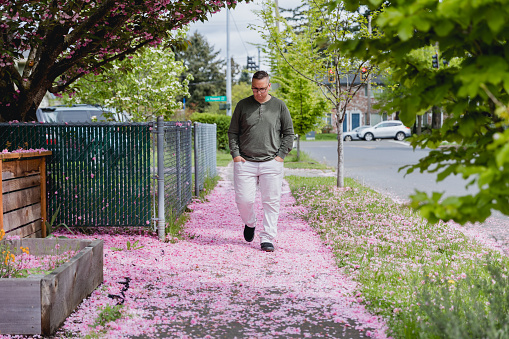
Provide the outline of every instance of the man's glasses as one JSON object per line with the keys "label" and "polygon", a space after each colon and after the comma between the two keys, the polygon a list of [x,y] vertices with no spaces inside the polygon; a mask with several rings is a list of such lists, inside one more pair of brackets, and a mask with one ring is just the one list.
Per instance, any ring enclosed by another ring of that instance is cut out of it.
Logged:
{"label": "man's glasses", "polygon": [[254,92],[264,93],[266,90],[267,92],[268,86],[264,88],[257,88],[253,87],[252,90]]}

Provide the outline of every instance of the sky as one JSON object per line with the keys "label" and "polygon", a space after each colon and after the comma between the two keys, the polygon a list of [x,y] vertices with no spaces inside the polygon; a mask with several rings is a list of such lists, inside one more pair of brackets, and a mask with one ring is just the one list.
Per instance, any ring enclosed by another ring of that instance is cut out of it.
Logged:
{"label": "sky", "polygon": [[[243,3],[238,4],[234,10],[230,10],[230,56],[234,58],[235,62],[239,64],[243,67],[247,64],[247,56],[253,57],[258,66],[258,48],[254,45],[265,43],[257,31],[248,28],[248,24],[261,25],[261,20],[255,15],[254,11],[262,9],[263,0],[256,0],[247,4]],[[220,51],[219,55],[222,59],[226,59],[227,42],[226,27],[226,8],[219,12],[211,15],[209,20],[203,24],[201,22],[190,25],[189,33],[192,34],[197,31],[204,36],[215,51]],[[301,0],[279,0],[279,7],[286,8],[293,8],[300,4]],[[268,70],[268,66],[265,61],[265,55],[261,52],[261,69]]]}

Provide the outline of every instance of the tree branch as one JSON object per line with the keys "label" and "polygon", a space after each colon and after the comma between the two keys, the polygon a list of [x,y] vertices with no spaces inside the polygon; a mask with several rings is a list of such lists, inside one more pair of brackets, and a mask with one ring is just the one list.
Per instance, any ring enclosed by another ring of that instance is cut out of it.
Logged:
{"label": "tree branch", "polygon": [[[99,68],[111,62],[127,55],[131,54],[141,48],[146,46],[146,45],[151,43],[154,40],[147,40],[134,47],[132,47],[122,52],[104,60],[95,65],[95,68]],[[70,79],[61,85],[51,87],[49,90],[52,93],[57,93],[63,91],[67,88],[73,83],[80,78],[88,73],[80,72]],[[73,66],[74,65],[70,65],[67,69]]]}
{"label": "tree branch", "polygon": [[91,16],[80,25],[74,29],[65,37],[63,46],[63,50],[67,49],[81,37],[86,33],[91,31],[95,25],[97,23],[107,16],[110,10],[114,8],[116,4],[115,0],[105,0],[97,10],[93,12]]}

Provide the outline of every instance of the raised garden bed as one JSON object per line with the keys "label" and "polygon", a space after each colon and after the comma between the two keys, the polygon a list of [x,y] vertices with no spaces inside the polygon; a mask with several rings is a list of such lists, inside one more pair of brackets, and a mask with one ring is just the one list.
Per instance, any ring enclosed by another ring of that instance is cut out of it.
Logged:
{"label": "raised garden bed", "polygon": [[31,255],[54,255],[57,250],[61,253],[67,251],[79,251],[76,255],[47,275],[38,275],[25,278],[14,278],[0,279],[0,334],[42,335],[52,335],[65,320],[86,297],[103,282],[103,240],[95,240],[45,238],[47,239],[29,239],[3,240],[2,243],[10,245],[11,251],[17,254],[21,252],[20,247],[28,247]]}

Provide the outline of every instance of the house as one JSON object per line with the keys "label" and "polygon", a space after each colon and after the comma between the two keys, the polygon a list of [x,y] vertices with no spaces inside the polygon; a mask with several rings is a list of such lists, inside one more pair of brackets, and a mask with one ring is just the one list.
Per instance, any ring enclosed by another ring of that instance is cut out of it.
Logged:
{"label": "house", "polygon": [[[379,110],[373,109],[372,105],[376,103],[375,94],[377,92],[383,91],[383,83],[380,77],[374,77],[371,81],[371,87],[369,99],[368,101],[368,89],[366,85],[361,83],[360,79],[360,75],[349,74],[341,77],[340,80],[340,85],[345,89],[353,84],[362,86],[347,106],[345,119],[343,125],[343,132],[350,131],[361,125],[374,125],[381,121],[396,119],[396,114],[388,114],[386,113],[380,114]],[[333,112],[326,114],[325,123],[332,126],[331,133],[336,133],[336,113],[334,109]],[[368,119],[368,110],[370,113]]]}

